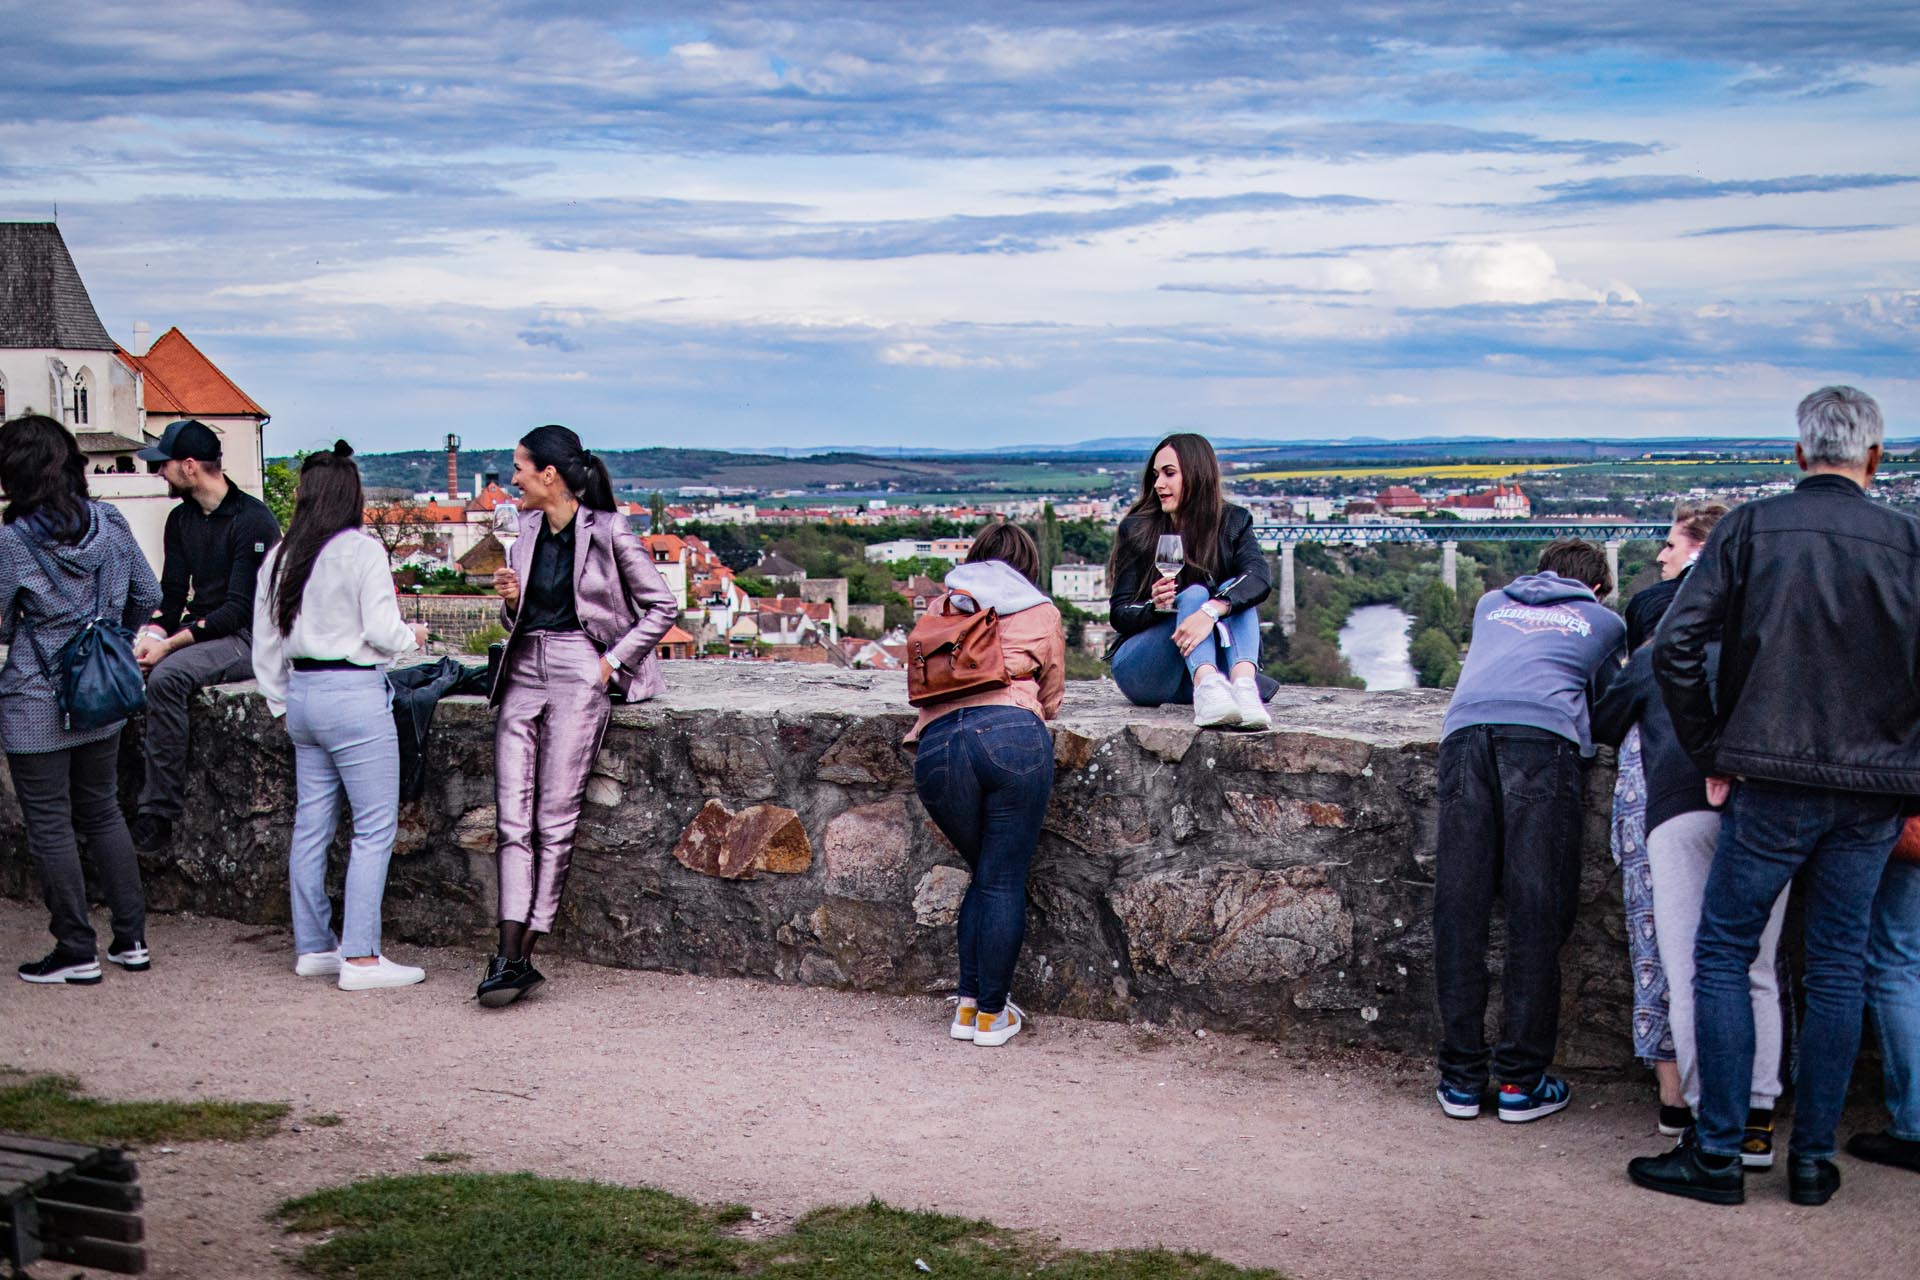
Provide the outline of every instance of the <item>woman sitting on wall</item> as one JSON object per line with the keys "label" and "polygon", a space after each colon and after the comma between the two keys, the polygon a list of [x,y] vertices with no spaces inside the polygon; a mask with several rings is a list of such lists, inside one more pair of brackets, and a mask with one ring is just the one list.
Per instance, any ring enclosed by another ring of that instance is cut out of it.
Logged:
{"label": "woman sitting on wall", "polygon": [[[1176,433],[1160,442],[1149,457],[1140,495],[1118,527],[1109,566],[1112,584],[1110,619],[1120,641],[1109,654],[1113,679],[1133,704],[1146,706],[1192,703],[1198,727],[1271,728],[1258,683],[1260,635],[1257,608],[1272,589],[1268,563],[1254,537],[1251,512],[1223,500],[1218,462],[1209,441],[1197,434]],[[1177,536],[1179,546],[1167,560],[1161,556]],[[1216,633],[1224,629],[1228,643],[1223,647]]]}
{"label": "woman sitting on wall", "polygon": [[[381,904],[398,823],[400,754],[385,667],[395,658],[425,646],[427,627],[402,621],[385,550],[362,530],[365,497],[351,448],[342,440],[331,450],[308,455],[301,464],[292,525],[262,563],[253,607],[252,660],[255,677],[272,714],[284,717],[295,752],[297,801],[289,857],[289,883],[298,977],[333,976],[342,991],[408,986],[425,979],[424,969],[391,961],[381,953]],[[352,809],[353,837],[345,879],[343,930],[335,936],[326,885],[328,858],[343,795]]]}
{"label": "woman sitting on wall", "polygon": [[477,998],[485,1008],[508,1005],[545,980],[531,961],[537,939],[551,931],[566,879],[586,786],[610,713],[609,694],[638,702],[664,691],[654,649],[673,624],[681,607],[616,504],[606,466],[566,427],[547,424],[525,435],[515,450],[512,482],[520,491],[520,527],[508,563],[494,578],[509,633],[491,698],[498,711],[495,742],[499,947],[478,987]]}
{"label": "woman sitting on wall", "polygon": [[59,659],[66,644],[98,617],[132,630],[159,602],[160,586],[120,511],[88,497],[84,459],[70,431],[53,419],[33,414],[0,425],[0,486],[7,498],[0,535],[0,639],[9,645],[4,669],[0,669],[0,729],[28,846],[40,874],[56,946],[45,958],[19,966],[19,978],[37,984],[93,984],[102,981],[77,838],[83,835],[111,913],[112,937],[107,959],[129,971],[147,970],[151,962],[144,938],[145,902],[140,869],[118,798],[117,769],[122,720],[87,729],[69,729],[60,704]]}
{"label": "woman sitting on wall", "polygon": [[1021,1030],[1025,1014],[1007,997],[1024,935],[1027,876],[1051,793],[1054,759],[1051,735],[1044,722],[1057,714],[1064,687],[1064,638],[1059,610],[1035,583],[1040,559],[1032,538],[1016,525],[999,522],[978,535],[966,561],[945,575],[946,594],[928,605],[930,616],[946,610],[949,601],[962,611],[990,609],[996,612],[1008,684],[923,707],[905,744],[918,744],[914,782],[925,808],[968,865],[972,876],[956,920],[959,961],[958,1007],[949,1034],[984,1047],[1000,1046]]}

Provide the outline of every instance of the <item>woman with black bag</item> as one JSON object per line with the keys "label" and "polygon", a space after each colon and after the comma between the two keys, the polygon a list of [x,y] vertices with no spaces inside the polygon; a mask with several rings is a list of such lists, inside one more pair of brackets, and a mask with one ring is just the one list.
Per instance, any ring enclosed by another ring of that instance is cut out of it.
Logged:
{"label": "woman with black bag", "polygon": [[160,586],[119,510],[88,498],[84,458],[68,429],[50,418],[31,414],[0,425],[0,485],[8,500],[0,520],[0,637],[10,648],[0,675],[0,730],[31,853],[40,873],[56,945],[46,958],[19,966],[20,978],[38,984],[95,984],[102,977],[76,836],[85,835],[113,920],[108,960],[132,972],[151,965],[144,937],[145,903],[138,862],[118,800],[117,761],[123,718],[85,728],[88,717],[63,704],[70,683],[62,675],[70,644],[93,624],[131,631],[159,603]]}

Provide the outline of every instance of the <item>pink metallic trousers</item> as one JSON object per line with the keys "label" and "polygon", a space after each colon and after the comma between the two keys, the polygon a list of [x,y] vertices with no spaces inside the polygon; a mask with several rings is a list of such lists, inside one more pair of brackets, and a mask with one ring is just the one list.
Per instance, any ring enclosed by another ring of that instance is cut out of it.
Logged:
{"label": "pink metallic trousers", "polygon": [[499,920],[525,923],[529,932],[550,933],[567,876],[587,782],[610,715],[610,701],[599,680],[600,653],[581,632],[532,632],[517,639],[509,656],[496,723],[496,790]]}

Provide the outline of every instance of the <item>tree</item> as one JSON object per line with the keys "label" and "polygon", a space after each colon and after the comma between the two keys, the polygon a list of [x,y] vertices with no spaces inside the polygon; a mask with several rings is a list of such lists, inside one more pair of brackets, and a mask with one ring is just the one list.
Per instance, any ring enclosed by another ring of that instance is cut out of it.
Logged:
{"label": "tree", "polygon": [[[263,473],[263,499],[284,531],[290,524],[293,513],[297,474],[294,464],[282,459],[268,461]],[[296,455],[295,464],[300,460],[303,455]]]}
{"label": "tree", "polygon": [[1419,632],[1410,649],[1410,659],[1423,687],[1436,688],[1452,687],[1457,681],[1460,669],[1459,645],[1439,627],[1433,626]]}
{"label": "tree", "polygon": [[1039,553],[1039,580],[1044,589],[1050,584],[1052,569],[1061,561],[1063,552],[1063,537],[1059,521],[1052,504],[1048,502],[1044,505],[1036,539]]}
{"label": "tree", "polygon": [[433,526],[421,515],[421,504],[409,497],[397,500],[381,500],[365,507],[364,527],[384,548],[391,566],[398,562],[401,548],[421,543]]}
{"label": "tree", "polygon": [[1438,578],[1426,582],[1416,601],[1414,628],[1416,636],[1430,628],[1436,628],[1457,643],[1460,637],[1460,607],[1455,592]]}
{"label": "tree", "polygon": [[656,490],[651,494],[650,505],[651,520],[649,533],[668,533],[668,525],[664,495],[661,491]]}

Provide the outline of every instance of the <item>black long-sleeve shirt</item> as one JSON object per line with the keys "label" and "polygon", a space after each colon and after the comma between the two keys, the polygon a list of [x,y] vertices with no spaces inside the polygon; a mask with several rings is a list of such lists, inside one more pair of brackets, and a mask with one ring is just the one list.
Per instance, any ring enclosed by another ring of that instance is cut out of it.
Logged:
{"label": "black long-sleeve shirt", "polygon": [[261,560],[280,537],[280,528],[269,507],[229,482],[228,495],[209,513],[191,498],[181,502],[168,516],[164,532],[160,603],[151,620],[170,635],[185,626],[198,641],[250,633],[256,583]]}

